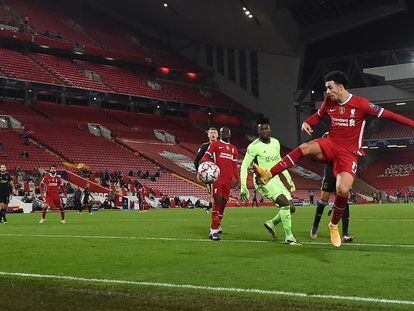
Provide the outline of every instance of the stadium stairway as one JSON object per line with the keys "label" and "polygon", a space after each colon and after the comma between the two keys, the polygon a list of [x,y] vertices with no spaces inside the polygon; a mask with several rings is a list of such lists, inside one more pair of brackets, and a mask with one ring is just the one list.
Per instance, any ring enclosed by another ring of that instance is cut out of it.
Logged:
{"label": "stadium stairway", "polygon": [[93,80],[86,76],[86,73],[81,70],[76,64],[71,62],[70,60],[58,57],[52,55],[36,53],[31,53],[30,56],[32,59],[46,67],[51,72],[62,80],[67,84],[74,87],[82,88],[100,91],[105,92],[113,92],[113,90],[107,86],[103,82]]}
{"label": "stadium stairway", "polygon": [[[92,71],[90,71],[94,74],[98,76],[99,76],[99,81],[105,85],[115,93],[116,91],[116,89],[107,82],[105,78],[97,74],[96,72]],[[81,70],[84,72],[86,72],[88,70],[87,68],[83,66],[81,62],[75,62],[75,63],[79,68]]]}

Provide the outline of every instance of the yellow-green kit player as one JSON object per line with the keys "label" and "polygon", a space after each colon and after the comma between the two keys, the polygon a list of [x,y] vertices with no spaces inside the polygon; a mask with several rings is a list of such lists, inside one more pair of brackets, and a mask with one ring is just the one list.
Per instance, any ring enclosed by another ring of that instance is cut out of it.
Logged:
{"label": "yellow-green kit player", "polygon": [[[246,185],[248,170],[249,166],[254,163],[265,169],[269,169],[281,160],[280,153],[280,146],[279,141],[271,136],[270,122],[266,119],[262,119],[257,122],[257,128],[259,137],[249,145],[241,167],[241,198],[244,202],[249,200],[249,192]],[[254,185],[257,191],[263,196],[275,203],[280,209],[276,216],[272,219],[265,222],[264,225],[273,238],[276,238],[275,226],[282,222],[285,234],[285,243],[292,245],[301,245],[297,241],[292,233],[291,224],[291,210],[293,214],[295,210],[290,193],[286,188],[278,176],[275,176],[267,185],[259,185],[254,177]],[[288,171],[286,169],[283,174],[289,184],[291,192],[295,191],[295,185]]]}

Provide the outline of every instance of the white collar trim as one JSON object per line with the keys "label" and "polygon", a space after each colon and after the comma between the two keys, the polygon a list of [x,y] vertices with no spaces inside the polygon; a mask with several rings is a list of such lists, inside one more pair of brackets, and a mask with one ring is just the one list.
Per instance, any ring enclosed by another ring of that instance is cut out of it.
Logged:
{"label": "white collar trim", "polygon": [[352,97],[353,96],[350,92],[349,95],[347,99],[343,102],[341,102],[343,103],[339,102],[339,105],[343,105],[347,103]]}

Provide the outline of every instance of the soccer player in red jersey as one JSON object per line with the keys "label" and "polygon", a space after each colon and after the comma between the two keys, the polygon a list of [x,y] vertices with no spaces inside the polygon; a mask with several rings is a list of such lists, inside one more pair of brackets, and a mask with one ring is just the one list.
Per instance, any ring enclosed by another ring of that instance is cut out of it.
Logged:
{"label": "soccer player in red jersey", "polygon": [[310,156],[317,161],[328,163],[333,163],[334,174],[337,178],[336,187],[336,194],[334,204],[334,209],[329,226],[332,244],[338,248],[342,243],[338,229],[338,224],[344,212],[357,170],[358,157],[365,155],[362,147],[363,133],[367,117],[371,115],[380,118],[387,118],[406,125],[414,127],[414,121],[371,103],[366,98],[355,96],[347,91],[348,78],[345,73],[338,71],[332,71],[325,76],[325,84],[327,96],[318,111],[303,122],[302,130],[309,134],[313,132],[312,128],[327,114],[331,118],[330,133],[327,138],[316,139],[301,145],[292,151],[273,167],[269,172],[257,166],[255,168],[261,183],[266,184],[272,177],[293,166],[304,156]]}
{"label": "soccer player in red jersey", "polygon": [[66,197],[66,192],[64,187],[62,181],[61,177],[57,175],[56,166],[52,165],[50,168],[49,174],[45,175],[40,184],[39,187],[41,193],[44,198],[44,203],[42,211],[42,217],[39,223],[44,223],[48,207],[55,209],[58,208],[60,209],[61,219],[61,223],[66,223],[65,219],[65,215],[63,207],[62,201],[59,195],[59,187],[62,191]]}
{"label": "soccer player in red jersey", "polygon": [[209,238],[215,241],[221,240],[220,234],[222,233],[221,222],[223,218],[226,204],[229,199],[231,189],[239,183],[240,179],[237,163],[238,154],[238,150],[234,145],[230,144],[231,133],[230,129],[226,127],[222,127],[220,130],[220,140],[211,142],[205,154],[200,162],[202,163],[206,161],[212,161],[216,163],[220,170],[220,174],[218,180],[214,182],[212,187],[213,203],[212,220]]}

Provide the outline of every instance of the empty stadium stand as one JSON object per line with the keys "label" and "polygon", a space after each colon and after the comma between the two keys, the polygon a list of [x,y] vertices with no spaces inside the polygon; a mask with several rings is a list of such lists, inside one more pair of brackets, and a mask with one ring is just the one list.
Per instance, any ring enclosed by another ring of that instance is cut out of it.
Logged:
{"label": "empty stadium stand", "polygon": [[392,152],[381,156],[365,170],[361,172],[361,177],[376,188],[383,189],[389,189],[406,188],[409,186],[414,186],[414,151],[410,150],[399,150],[398,153]]}
{"label": "empty stadium stand", "polygon": [[147,81],[150,79],[141,75],[135,74],[129,70],[114,66],[99,64],[95,64],[90,62],[80,61],[76,61],[74,62],[83,66],[83,67],[96,73],[118,93],[151,98],[155,98],[167,100],[174,100],[174,97],[165,94],[162,89],[156,90],[148,86]]}
{"label": "empty stadium stand", "polygon": [[48,72],[38,64],[22,53],[11,50],[0,48],[0,70],[4,76],[10,77],[22,80],[31,81],[41,82],[49,84],[63,84],[59,79]]}
{"label": "empty stadium stand", "polygon": [[106,92],[113,92],[113,90],[98,79],[94,79],[87,76],[86,72],[81,70],[81,68],[74,63],[69,60],[51,55],[36,53],[29,55],[37,62],[60,79],[70,86],[88,89],[101,91]]}
{"label": "empty stadium stand", "polygon": [[[156,40],[140,33],[121,23],[83,4],[57,0],[58,4],[51,7],[46,0],[25,1],[21,0],[12,0],[1,6],[0,16],[2,20],[21,25],[28,31],[33,31],[37,35],[41,34],[45,38],[51,38],[73,43],[71,48],[82,47],[87,51],[102,48],[109,51],[117,51],[134,56],[130,59],[146,59],[158,65],[184,71],[195,72],[206,74],[205,70],[193,64],[184,58],[170,51],[162,44]],[[113,55],[109,52],[107,56]],[[144,41],[145,46],[141,45]]]}
{"label": "empty stadium stand", "polygon": [[[59,157],[48,152],[40,145],[19,136],[21,131],[5,129],[0,129],[0,142],[3,146],[0,150],[0,163],[5,163],[9,170],[14,170],[18,167],[24,170],[31,170],[35,168],[47,167],[53,163],[61,164],[62,160]],[[22,156],[22,152],[28,152],[28,158]],[[62,168],[62,165],[58,166]]]}
{"label": "empty stadium stand", "polygon": [[69,19],[65,18],[63,12],[59,11],[53,6],[48,6],[42,1],[33,1],[13,0],[8,3],[12,10],[16,11],[20,15],[22,19],[26,16],[29,18],[28,23],[29,26],[44,33],[51,32],[62,35],[62,38],[69,41],[80,43],[86,45],[96,46],[97,44],[80,31],[76,30],[69,26],[71,21]]}

